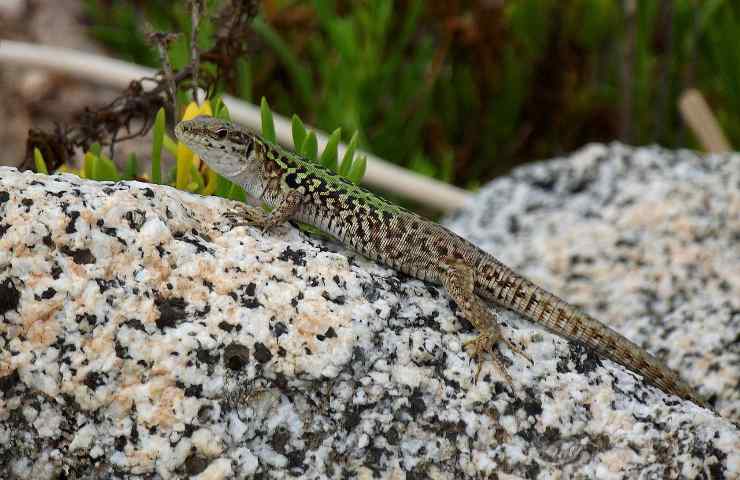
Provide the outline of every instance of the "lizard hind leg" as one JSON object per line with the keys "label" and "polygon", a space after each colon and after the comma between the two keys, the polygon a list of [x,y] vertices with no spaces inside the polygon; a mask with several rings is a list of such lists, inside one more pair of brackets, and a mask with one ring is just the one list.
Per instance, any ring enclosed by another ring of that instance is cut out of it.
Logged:
{"label": "lizard hind leg", "polygon": [[480,332],[476,338],[465,343],[465,347],[472,346],[474,357],[478,363],[475,378],[477,384],[482,365],[483,354],[490,353],[496,368],[506,380],[511,385],[512,379],[507,370],[497,344],[501,340],[514,352],[531,361],[524,351],[505,337],[497,320],[496,316],[474,292],[475,278],[475,269],[461,261],[450,261],[447,265],[447,270],[442,279],[442,284],[461,311],[462,315]]}

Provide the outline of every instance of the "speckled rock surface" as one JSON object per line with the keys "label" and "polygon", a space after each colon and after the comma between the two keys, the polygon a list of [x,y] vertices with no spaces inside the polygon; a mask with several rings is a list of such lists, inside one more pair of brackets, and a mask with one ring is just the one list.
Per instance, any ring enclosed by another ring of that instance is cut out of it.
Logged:
{"label": "speckled rock surface", "polygon": [[708,397],[723,417],[658,392],[626,370],[504,311],[499,314],[510,337],[525,348],[534,365],[510,354],[513,391],[487,363],[478,385],[471,382],[475,366],[460,346],[475,333],[457,317],[444,291],[371,263],[333,243],[311,238],[286,225],[266,234],[249,227],[232,227],[222,216],[230,203],[139,183],[100,184],[68,176],[45,177],[0,168],[0,478],[156,478],[503,478],[738,478],[740,466],[740,390],[740,157],[697,158],[691,154],[592,146],[566,159],[527,167],[484,188],[473,207],[448,221],[452,227],[542,284],[574,302],[663,357]]}

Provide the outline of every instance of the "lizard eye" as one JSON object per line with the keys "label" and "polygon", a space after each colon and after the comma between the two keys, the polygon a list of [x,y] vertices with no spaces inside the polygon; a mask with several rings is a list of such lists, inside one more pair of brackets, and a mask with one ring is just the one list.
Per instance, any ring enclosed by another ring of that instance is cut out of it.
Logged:
{"label": "lizard eye", "polygon": [[221,140],[225,139],[226,138],[228,133],[227,129],[223,128],[220,128],[214,132],[217,138]]}

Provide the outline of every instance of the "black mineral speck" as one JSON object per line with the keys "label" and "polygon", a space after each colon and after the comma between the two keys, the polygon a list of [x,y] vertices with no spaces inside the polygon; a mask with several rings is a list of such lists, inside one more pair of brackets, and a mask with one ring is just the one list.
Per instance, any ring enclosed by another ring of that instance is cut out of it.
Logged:
{"label": "black mineral speck", "polygon": [[346,302],[346,296],[344,295],[340,295],[336,297],[332,298],[327,291],[323,291],[322,293],[322,297],[329,301],[338,305],[344,305]]}
{"label": "black mineral speck", "polygon": [[259,342],[256,342],[254,348],[255,346],[255,351],[254,356],[256,360],[260,363],[266,363],[272,359],[272,355],[269,349],[266,348],[265,345]]}
{"label": "black mineral speck", "polygon": [[209,421],[211,414],[213,410],[213,407],[209,405],[204,405],[199,408],[199,409],[197,413],[197,417],[198,419],[201,423],[205,423]]}
{"label": "black mineral speck", "polygon": [[70,234],[77,232],[76,225],[76,221],[80,215],[80,211],[71,211],[66,213],[69,218],[69,221],[65,229],[66,234]]}
{"label": "black mineral speck", "polygon": [[11,310],[17,311],[19,304],[21,294],[14,284],[12,280],[8,278],[0,284],[0,316]]}
{"label": "black mineral speck", "polygon": [[[378,282],[374,281],[372,283],[368,282],[363,282],[361,286],[363,291],[363,295],[370,303],[377,301],[380,296],[380,286]],[[433,298],[437,298],[435,295]]]}
{"label": "black mineral speck", "polygon": [[415,418],[426,411],[426,404],[423,398],[423,395],[420,389],[416,388],[413,392],[409,398],[409,403],[410,411],[411,415]]}
{"label": "black mineral speck", "polygon": [[134,318],[132,319],[127,320],[122,324],[129,328],[135,330],[146,332],[146,328],[140,320]]}
{"label": "black mineral speck", "polygon": [[185,310],[187,305],[184,299],[175,297],[166,299],[159,297],[155,300],[155,304],[160,311],[160,315],[156,322],[157,326],[161,329],[175,327],[178,321],[180,321],[186,318],[186,314]]}
{"label": "black mineral speck", "polygon": [[23,206],[29,207],[33,205],[34,201],[32,199],[28,198],[24,198],[21,202]]}
{"label": "black mineral speck", "polygon": [[245,293],[250,296],[254,296],[256,291],[256,285],[254,282],[250,282],[245,288]]}
{"label": "black mineral speck", "polygon": [[[59,191],[55,192],[51,191],[47,191],[46,190],[45,195],[54,197],[58,198],[62,198],[64,196],[66,192],[64,191]],[[42,185],[44,184],[39,184]]]}
{"label": "black mineral speck", "polygon": [[218,353],[211,354],[211,351],[206,349],[202,347],[198,347],[196,351],[196,358],[201,362],[208,365],[214,365],[218,360]]}
{"label": "black mineral speck", "polygon": [[0,204],[7,202],[9,199],[9,193],[6,191],[0,191]]}
{"label": "black mineral speck", "polygon": [[305,255],[306,255],[305,251],[299,250],[292,250],[291,247],[287,247],[278,257],[279,260],[286,261],[290,261],[297,266],[306,266]]}
{"label": "black mineral speck", "polygon": [[191,385],[186,388],[185,389],[185,395],[189,397],[200,397],[202,393],[202,389],[203,389],[202,385]]}
{"label": "black mineral speck", "polygon": [[146,215],[144,211],[137,209],[126,212],[124,218],[128,221],[130,228],[138,232],[144,224],[146,219]]}
{"label": "black mineral speck", "polygon": [[245,298],[239,303],[244,307],[250,309],[255,309],[261,306],[262,305],[257,299],[253,298]]}
{"label": "black mineral speck", "polygon": [[80,314],[76,315],[75,319],[76,323],[81,324],[79,323],[86,322],[90,327],[94,327],[97,323],[97,316],[93,314],[87,313],[82,313],[84,314]]}
{"label": "black mineral speck", "polygon": [[522,406],[529,416],[537,416],[542,414],[543,410],[541,402],[535,399],[531,398],[527,398],[522,402]]}
{"label": "black mineral speck", "polygon": [[99,278],[96,278],[95,281],[97,284],[101,293],[103,293],[112,288],[116,288],[120,283],[116,278],[108,280]]}
{"label": "black mineral speck", "polygon": [[305,463],[304,464],[306,453],[304,450],[294,450],[294,451],[287,453],[288,463],[288,468],[295,474],[299,474],[304,473],[307,467]]}
{"label": "black mineral speck", "polygon": [[86,376],[84,382],[85,385],[92,390],[94,390],[99,386],[106,384],[107,375],[104,373],[94,371],[90,371]]}
{"label": "black mineral speck", "polygon": [[116,436],[114,442],[114,446],[115,450],[119,451],[123,451],[126,445],[127,441],[125,436]]}
{"label": "black mineral speck", "polygon": [[282,322],[277,322],[274,326],[273,331],[273,335],[275,338],[279,337],[284,334],[288,333],[288,330],[286,325]]}
{"label": "black mineral speck", "polygon": [[41,295],[41,299],[47,300],[52,298],[56,295],[56,291],[53,287],[48,287]]}
{"label": "black mineral speck", "polygon": [[131,358],[129,354],[128,347],[122,345],[117,339],[114,344],[115,354],[116,352],[116,357],[122,359],[126,359]]}
{"label": "black mineral speck", "polygon": [[181,232],[176,232],[173,237],[177,240],[183,242],[188,243],[194,246],[197,254],[206,252],[211,254],[213,253],[212,249],[208,248],[201,242],[201,238],[197,236],[192,236],[187,233]]}
{"label": "black mineral speck", "polygon": [[81,265],[88,264],[92,264],[96,262],[96,259],[89,249],[85,248],[77,250],[72,249],[66,245],[61,247],[61,252],[69,256],[71,256],[74,262]]}
{"label": "black mineral speck", "polygon": [[145,196],[149,198],[154,198],[155,195],[152,189],[146,188],[142,189],[144,196]]}
{"label": "black mineral speck", "polygon": [[218,326],[221,330],[223,330],[227,332],[231,332],[234,328],[236,326],[225,321],[221,321]]}
{"label": "black mineral speck", "polygon": [[397,429],[395,427],[391,427],[386,433],[385,437],[387,442],[391,445],[397,445],[400,439],[400,436]]}
{"label": "black mineral speck", "polygon": [[559,373],[566,373],[571,371],[568,367],[569,362],[572,362],[575,367],[575,371],[581,374],[586,374],[591,372],[602,365],[601,359],[590,349],[583,346],[576,342],[569,342],[569,353],[568,357],[562,359],[556,364],[556,368]]}
{"label": "black mineral speck", "polygon": [[19,383],[20,379],[17,369],[10,374],[0,378],[0,392],[7,393],[17,384]]}
{"label": "black mineral speck", "polygon": [[249,349],[244,345],[236,343],[230,343],[224,350],[223,356],[226,367],[235,371],[241,370],[249,361]]}
{"label": "black mineral speck", "polygon": [[186,474],[191,476],[200,474],[202,472],[208,467],[209,463],[208,459],[206,457],[199,455],[193,452],[185,461],[185,466]]}

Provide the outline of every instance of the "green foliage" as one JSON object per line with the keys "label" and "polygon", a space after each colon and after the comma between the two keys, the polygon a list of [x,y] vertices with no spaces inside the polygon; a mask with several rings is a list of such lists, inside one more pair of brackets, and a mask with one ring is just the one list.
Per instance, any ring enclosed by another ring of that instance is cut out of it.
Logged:
{"label": "green foliage", "polygon": [[[354,157],[358,144],[358,131],[353,135],[341,163],[337,169],[338,144],[341,138],[341,128],[335,129],[329,138],[323,152],[319,157],[318,148],[318,142],[315,132],[307,130],[301,119],[294,114],[291,121],[291,125],[294,149],[299,154],[313,162],[321,164],[337,172],[355,183],[359,183],[364,175],[367,161],[366,157]],[[262,97],[261,102],[262,136],[269,141],[275,143],[275,129],[271,109],[266,99]]]}
{"label": "green foliage", "polygon": [[363,177],[365,173],[367,165],[367,157],[363,155],[351,162],[351,165],[347,174],[347,178],[351,180],[356,183],[359,183],[359,179]]}
{"label": "green foliage", "polygon": [[223,101],[222,97],[216,96],[212,102],[213,116],[220,119],[225,120],[231,120],[230,113],[226,105]]}
{"label": "green foliage", "polygon": [[339,166],[339,174],[350,179],[357,184],[364,175],[367,167],[367,157],[363,156],[359,157],[355,157],[355,153],[357,150],[358,136],[356,131],[351,139],[342,159],[342,163]]}
{"label": "green foliage", "polygon": [[300,152],[304,143],[306,135],[306,131],[305,127],[303,123],[298,115],[294,114],[291,120],[292,134],[294,149],[295,151]]}
{"label": "green foliage", "polygon": [[311,131],[305,138],[300,153],[304,156],[311,161],[315,163],[318,161],[318,144],[315,132]]}
{"label": "green foliage", "polygon": [[99,145],[94,144],[84,156],[84,165],[83,169],[85,173],[84,177],[100,181],[119,181],[121,177],[116,166],[109,157],[102,153]]}
{"label": "green foliage", "polygon": [[[696,146],[684,133],[676,102],[686,87],[697,87],[707,96],[726,133],[736,146],[740,143],[740,52],[735,46],[740,35],[740,6],[731,0],[639,0],[633,18],[625,18],[623,3],[612,0],[514,0],[507,2],[447,2],[440,0],[341,2],[334,0],[301,0],[292,2],[270,2],[253,25],[257,45],[250,57],[237,60],[234,93],[246,99],[270,97],[282,113],[298,112],[310,123],[326,131],[340,127],[342,132],[358,132],[358,143],[380,156],[436,178],[472,187],[520,162],[572,150],[590,141],[608,141],[619,137],[632,143],[660,143],[670,146]],[[143,27],[148,21],[154,29],[186,32],[173,48],[174,66],[186,64],[190,22],[186,1],[104,2],[85,0],[94,36],[123,56],[157,67],[157,56],[144,40]],[[215,26],[204,21],[198,43],[209,47]],[[295,149],[301,153],[307,137],[297,137],[295,118],[293,132]],[[208,0],[211,12],[226,0]],[[333,165],[330,153],[318,160]],[[623,119],[625,105],[631,108]]]}
{"label": "green foliage", "polygon": [[131,153],[128,158],[126,165],[125,170],[123,177],[124,180],[134,180],[136,177],[139,169],[138,164],[138,160],[135,154]]}
{"label": "green foliage", "polygon": [[262,97],[260,106],[261,112],[261,126],[262,134],[263,138],[272,143],[277,143],[275,130],[272,112],[267,101],[265,97]]}
{"label": "green foliage", "polygon": [[319,162],[324,166],[332,170],[337,171],[338,169],[337,161],[338,153],[338,145],[341,138],[341,128],[338,128],[333,131],[328,140]]}
{"label": "green foliage", "polygon": [[34,156],[34,161],[37,174],[38,173],[47,174],[49,173],[45,162],[43,158],[42,154],[38,148],[34,148],[33,154]]}

